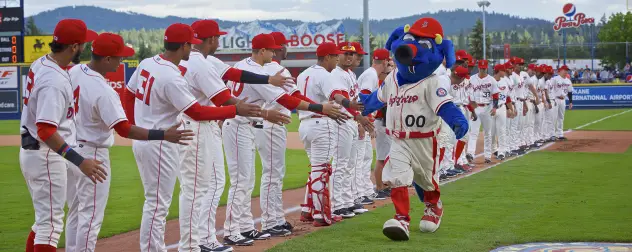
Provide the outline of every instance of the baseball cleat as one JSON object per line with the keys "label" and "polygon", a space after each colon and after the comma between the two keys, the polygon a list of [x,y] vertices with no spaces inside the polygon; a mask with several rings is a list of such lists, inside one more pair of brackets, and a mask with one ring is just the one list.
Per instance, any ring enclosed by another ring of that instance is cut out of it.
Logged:
{"label": "baseball cleat", "polygon": [[245,232],[242,232],[241,235],[247,238],[254,240],[267,240],[271,238],[271,234],[264,232],[260,232],[255,229],[253,229],[253,230]]}
{"label": "baseball cleat", "polygon": [[390,239],[394,241],[405,241],[409,240],[409,223],[403,220],[390,219],[385,222],[383,226],[383,234]]}
{"label": "baseball cleat", "polygon": [[448,178],[451,178],[457,176],[458,174],[452,170],[447,170],[445,174]]}
{"label": "baseball cleat", "polygon": [[492,159],[486,158],[485,159],[485,163],[487,164],[491,164],[492,163],[491,160]]}
{"label": "baseball cleat", "polygon": [[233,251],[233,248],[229,246],[226,246],[222,244],[217,241],[213,241],[212,243],[208,244],[200,245],[200,251],[203,252],[229,252]]}
{"label": "baseball cleat", "polygon": [[455,164],[454,169],[455,170],[461,173],[468,173],[469,171],[469,170],[458,164]]}
{"label": "baseball cleat", "polygon": [[444,181],[448,179],[448,176],[445,174],[441,174],[439,178],[441,180],[439,181]]}
{"label": "baseball cleat", "polygon": [[434,232],[440,227],[441,220],[443,213],[442,203],[439,199],[439,202],[435,205],[429,204],[431,203],[426,203],[426,208],[424,212],[424,216],[422,218],[420,222],[420,228],[421,232]]}
{"label": "baseball cleat", "polygon": [[262,233],[266,233],[270,234],[271,237],[284,237],[290,235],[291,235],[292,232],[288,230],[281,227],[281,225],[279,225],[272,228],[264,230],[262,230]]}
{"label": "baseball cleat", "polygon": [[332,215],[339,216],[346,219],[347,218],[351,218],[355,216],[355,214],[347,209],[346,209],[342,208],[344,209],[335,210]]}
{"label": "baseball cleat", "polygon": [[551,137],[550,137],[549,141],[553,142],[557,140],[557,138],[553,136]]}
{"label": "baseball cleat", "polygon": [[505,155],[503,154],[499,154],[498,156],[498,160],[502,160],[501,161],[505,159]]}
{"label": "baseball cleat", "polygon": [[567,138],[562,136],[563,137],[558,137],[557,139],[558,141],[562,141],[569,140]]}
{"label": "baseball cleat", "polygon": [[291,231],[293,231],[294,227],[288,222],[287,221],[283,224],[279,226],[281,226],[281,228]]}
{"label": "baseball cleat", "polygon": [[474,157],[470,154],[466,154],[466,158],[468,161],[468,163],[473,163]]}
{"label": "baseball cleat", "polygon": [[314,221],[314,219],[310,212],[301,212],[300,221],[303,222],[310,222]]}
{"label": "baseball cleat", "polygon": [[379,190],[374,198],[376,200],[384,200],[388,198],[389,196],[387,191],[385,190]]}
{"label": "baseball cleat", "polygon": [[369,198],[370,197],[364,196],[363,195],[361,202],[360,200],[360,204],[365,205],[369,205],[374,204],[374,201]]}
{"label": "baseball cleat", "polygon": [[355,205],[347,209],[357,215],[360,214],[362,214],[369,211],[367,208],[366,210],[362,204],[353,204]]}
{"label": "baseball cleat", "polygon": [[241,246],[250,246],[254,244],[254,240],[250,239],[245,237],[240,234],[236,235],[233,235],[225,237],[224,238],[224,245]]}
{"label": "baseball cleat", "polygon": [[313,225],[314,227],[318,227],[329,226],[332,224],[326,222],[324,219],[316,218],[315,220],[314,218]]}

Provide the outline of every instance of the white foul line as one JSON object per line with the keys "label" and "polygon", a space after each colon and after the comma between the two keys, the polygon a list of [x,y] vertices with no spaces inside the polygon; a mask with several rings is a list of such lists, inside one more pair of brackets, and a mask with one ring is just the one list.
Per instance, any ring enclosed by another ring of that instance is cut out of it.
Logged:
{"label": "white foul line", "polygon": [[[507,162],[521,157],[531,152],[542,150],[548,148],[555,143],[549,143],[544,145],[538,149],[527,151],[524,155],[513,157],[507,159],[502,162],[494,164],[485,168],[460,176],[438,183],[441,185],[451,183],[461,179],[469,177],[473,175],[497,166]],[[632,111],[631,109],[625,111],[605,117],[577,127],[574,129],[569,129],[563,133],[568,133],[588,126],[605,120],[610,118],[624,114]],[[295,206],[285,210],[284,212],[286,215],[292,213],[302,210],[300,206]],[[167,245],[166,249],[169,250],[173,249],[178,248],[178,243]],[[217,236],[222,236],[224,232],[224,228],[216,233]],[[259,217],[254,220],[255,225],[260,223],[262,219]],[[480,153],[474,156],[476,158],[481,156],[485,153]]]}

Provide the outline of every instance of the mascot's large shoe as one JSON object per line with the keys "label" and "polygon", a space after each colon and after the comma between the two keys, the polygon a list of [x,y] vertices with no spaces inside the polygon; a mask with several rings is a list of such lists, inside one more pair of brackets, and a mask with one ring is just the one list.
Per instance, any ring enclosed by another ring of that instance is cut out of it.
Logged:
{"label": "mascot's large shoe", "polygon": [[390,219],[384,223],[383,228],[383,234],[390,239],[396,241],[405,241],[409,240],[409,222],[404,220]]}
{"label": "mascot's large shoe", "polygon": [[443,212],[443,207],[440,199],[437,204],[426,203],[426,208],[423,216],[420,222],[420,228],[421,232],[430,232],[430,233],[434,232],[438,229],[440,225]]}

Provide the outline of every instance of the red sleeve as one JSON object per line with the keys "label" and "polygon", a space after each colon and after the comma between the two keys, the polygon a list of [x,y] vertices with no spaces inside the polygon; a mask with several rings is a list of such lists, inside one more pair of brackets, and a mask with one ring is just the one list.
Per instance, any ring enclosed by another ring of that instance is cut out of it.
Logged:
{"label": "red sleeve", "polygon": [[349,99],[349,95],[348,92],[340,90],[336,90],[332,92],[330,98],[328,99],[333,100],[335,100],[335,95],[338,94],[339,94],[347,98],[348,99]]}
{"label": "red sleeve", "polygon": [[57,127],[54,125],[46,123],[36,123],[37,129],[37,133],[40,139],[45,142],[47,140],[57,131]]}
{"label": "red sleeve", "polygon": [[128,138],[129,134],[131,130],[132,124],[131,124],[127,121],[122,121],[114,125],[114,129],[117,133],[119,136],[123,137]]}
{"label": "red sleeve", "polygon": [[231,91],[227,89],[219,93],[212,98],[211,97],[211,102],[217,106],[218,107],[219,107],[226,103],[232,96],[230,92]]}
{"label": "red sleeve", "polygon": [[364,89],[360,91],[362,94],[371,94],[372,92],[371,91],[367,89]]}
{"label": "red sleeve", "polygon": [[276,102],[280,104],[289,110],[293,110],[296,109],[301,102],[302,100],[295,97],[290,96],[286,94],[283,94],[281,97],[276,100]]}
{"label": "red sleeve", "polygon": [[186,110],[184,112],[186,115],[197,121],[223,120],[225,119],[234,118],[236,115],[236,106],[233,105],[229,106],[216,107],[202,106],[197,102],[191,106]]}
{"label": "red sleeve", "polygon": [[242,73],[242,70],[231,67],[229,67],[222,77],[222,79],[226,81],[227,80],[236,82],[240,82]]}
{"label": "red sleeve", "polygon": [[307,102],[311,104],[315,104],[317,103],[307,97],[303,95],[299,92],[294,92],[293,94],[292,92],[292,97],[294,97],[302,100]]}
{"label": "red sleeve", "polygon": [[506,102],[506,104],[512,103],[511,97],[507,97]]}
{"label": "red sleeve", "polygon": [[134,109],[135,95],[130,91],[126,88],[124,88],[122,96],[122,104],[127,118],[130,124],[135,125]]}
{"label": "red sleeve", "polygon": [[499,98],[499,93],[494,93],[496,94],[492,94],[493,101],[494,100],[498,100]]}
{"label": "red sleeve", "polygon": [[355,110],[350,108],[346,108],[348,112],[354,116],[358,115],[359,113],[359,112]]}
{"label": "red sleeve", "polygon": [[469,104],[467,106],[466,104],[466,108],[471,112],[474,112],[474,108]]}

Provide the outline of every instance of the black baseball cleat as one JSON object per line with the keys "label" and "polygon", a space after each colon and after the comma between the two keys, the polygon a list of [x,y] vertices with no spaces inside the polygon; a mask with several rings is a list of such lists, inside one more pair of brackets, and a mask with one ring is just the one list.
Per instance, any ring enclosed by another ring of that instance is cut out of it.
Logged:
{"label": "black baseball cleat", "polygon": [[440,178],[440,181],[444,181],[448,179],[447,175],[444,173],[445,174],[441,174],[439,178]]}
{"label": "black baseball cleat", "polygon": [[553,142],[557,140],[558,139],[554,136],[553,136],[551,137],[550,137],[549,141]]}
{"label": "black baseball cleat", "polygon": [[381,190],[377,191],[376,196],[373,198],[376,200],[384,200],[388,198],[389,196],[388,192],[384,189],[385,190]]}
{"label": "black baseball cleat", "polygon": [[494,153],[493,151],[493,155],[497,157],[498,155],[498,151],[495,151]]}
{"label": "black baseball cleat", "polygon": [[505,155],[503,154],[499,154],[498,156],[498,160],[502,160],[501,161],[505,159]]}
{"label": "black baseball cleat", "polygon": [[229,252],[233,251],[233,248],[229,246],[224,245],[218,242],[219,241],[215,241],[209,244],[201,245],[199,245],[199,247],[201,252]]}
{"label": "black baseball cleat", "polygon": [[361,199],[360,204],[365,205],[369,205],[374,204],[374,201],[369,198],[370,197],[364,196]]}
{"label": "black baseball cleat", "polygon": [[470,154],[466,154],[466,158],[468,161],[468,163],[473,163],[474,157]]}
{"label": "black baseball cleat", "polygon": [[354,217],[355,215],[354,213],[345,208],[337,210],[336,209],[333,213],[333,215],[343,217],[341,218],[345,218],[345,219]]}
{"label": "black baseball cleat", "polygon": [[263,230],[263,233],[267,233],[271,235],[269,236],[276,237],[284,237],[289,235],[292,233],[291,231],[284,228],[280,225],[278,225],[274,227],[269,229]]}
{"label": "black baseball cleat", "polygon": [[455,170],[461,173],[467,173],[470,171],[464,168],[460,165],[459,164],[455,164],[454,166],[454,170]]}
{"label": "black baseball cleat", "polygon": [[557,139],[558,141],[562,141],[569,140],[565,137],[558,137]]}
{"label": "black baseball cleat", "polygon": [[280,225],[281,227],[282,228],[291,231],[289,232],[293,231],[294,227],[288,222],[286,221],[284,224]]}
{"label": "black baseball cleat", "polygon": [[247,238],[254,240],[266,240],[270,239],[271,235],[271,234],[264,232],[260,232],[255,229],[253,229],[253,230],[245,232],[242,232],[241,235]]}
{"label": "black baseball cleat", "polygon": [[451,169],[450,169],[446,171],[445,175],[449,178],[451,178],[457,176],[458,174],[457,172]]}
{"label": "black baseball cleat", "polygon": [[254,240],[250,239],[245,237],[240,234],[236,235],[233,235],[224,237],[224,243],[225,245],[238,246],[250,246],[254,244]]}
{"label": "black baseball cleat", "polygon": [[486,164],[491,164],[492,163],[490,159],[486,158],[485,161]]}

